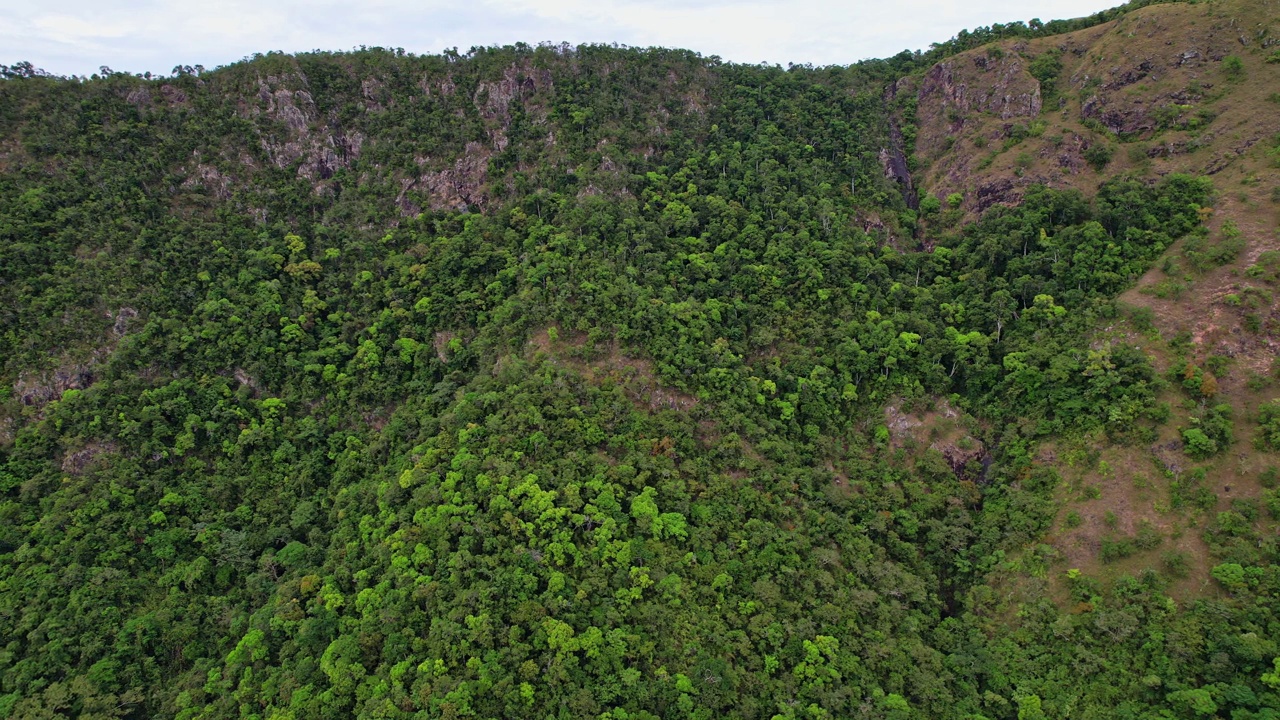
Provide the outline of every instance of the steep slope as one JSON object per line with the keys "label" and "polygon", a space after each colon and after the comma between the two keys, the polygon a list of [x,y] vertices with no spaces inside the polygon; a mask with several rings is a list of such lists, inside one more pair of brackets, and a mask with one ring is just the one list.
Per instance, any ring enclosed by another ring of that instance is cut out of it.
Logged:
{"label": "steep slope", "polygon": [[[1259,442],[1258,420],[1278,396],[1280,317],[1276,312],[1276,271],[1280,263],[1280,19],[1268,2],[1151,5],[1105,25],[1053,38],[1002,42],[960,54],[901,84],[917,90],[919,111],[918,158],[923,187],[949,209],[930,216],[934,227],[955,223],[961,214],[1017,201],[1028,188],[1039,184],[1092,191],[1101,180],[1120,174],[1149,179],[1180,172],[1211,177],[1218,192],[1204,232],[1175,246],[1120,299],[1120,317],[1097,330],[1094,343],[1138,343],[1172,385],[1160,398],[1169,406],[1170,421],[1140,444],[1113,446],[1093,436],[1064,441],[1042,450],[1041,458],[1066,478],[1055,532],[1048,538],[1061,564],[1105,579],[1160,566],[1180,574],[1179,597],[1217,593],[1208,573],[1218,562],[1248,562],[1253,556],[1239,547],[1274,536],[1275,526],[1263,506],[1270,503],[1278,469],[1274,448]],[[1235,430],[1203,458],[1187,456],[1187,433],[1215,406]],[[1061,574],[1052,584],[1067,594]]]}
{"label": "steep slope", "polygon": [[937,64],[920,77],[903,82],[915,85],[919,106],[917,150],[924,184],[942,199],[960,192],[966,210],[975,211],[1020,197],[1016,189],[1038,183],[1091,190],[1101,179],[1121,172],[1157,176],[1176,171],[1213,176],[1228,170],[1237,178],[1268,166],[1275,134],[1280,130],[1274,98],[1280,67],[1273,58],[1280,45],[1280,20],[1269,3],[1243,2],[1149,5],[1111,23],[1057,37],[1005,41],[969,51]]}
{"label": "steep slope", "polygon": [[[1160,180],[1094,176],[1085,191],[1019,185],[982,213],[963,196],[944,212],[937,173],[919,172],[920,213],[902,192],[907,149],[935,142],[936,82],[962,83],[974,124],[1045,108],[1044,88],[1027,82],[1008,53],[994,91],[963,78],[963,53],[907,81],[886,74],[890,61],[824,69],[733,66],[681,51],[521,46],[423,58],[390,51],[264,56],[211,72],[64,80],[20,70],[0,83],[0,633],[0,716],[45,717],[1089,718],[1275,714],[1280,583],[1267,509],[1216,497],[1190,468],[1159,487],[1185,522],[1212,523],[1206,535],[1159,530],[1160,544],[1195,539],[1197,562],[1156,564],[1130,547],[1124,576],[1075,562],[1063,496],[1105,469],[1096,456],[1185,441],[1150,453],[1208,453],[1205,474],[1224,463],[1223,412],[1158,402],[1177,394],[1157,371],[1171,369],[1196,397],[1237,392],[1219,362],[1190,355],[1187,339],[1154,337],[1164,316],[1123,309],[1116,300],[1162,256],[1193,275],[1243,241],[1218,224],[1228,211],[1212,180],[1172,172]],[[1262,252],[1230,309],[1253,312],[1276,275]],[[1267,434],[1243,473],[1275,456]],[[1134,524],[1132,547],[1153,542]]]}

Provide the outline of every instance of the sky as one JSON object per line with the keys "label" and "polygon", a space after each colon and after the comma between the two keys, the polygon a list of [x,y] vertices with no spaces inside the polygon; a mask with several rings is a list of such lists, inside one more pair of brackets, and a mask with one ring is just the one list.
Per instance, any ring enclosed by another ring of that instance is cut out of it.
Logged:
{"label": "sky", "polygon": [[732,62],[781,64],[846,65],[862,59],[891,56],[904,49],[927,49],[930,43],[944,41],[962,29],[1017,20],[1074,18],[1120,4],[1121,0],[852,0],[846,2],[754,0],[217,0],[210,2],[85,0],[0,0],[0,64],[26,61],[55,74],[88,76],[104,65],[124,72],[168,74],[175,65],[201,65],[211,69],[265,51],[347,50],[363,46],[398,47],[417,54],[519,42],[592,42],[684,48]]}

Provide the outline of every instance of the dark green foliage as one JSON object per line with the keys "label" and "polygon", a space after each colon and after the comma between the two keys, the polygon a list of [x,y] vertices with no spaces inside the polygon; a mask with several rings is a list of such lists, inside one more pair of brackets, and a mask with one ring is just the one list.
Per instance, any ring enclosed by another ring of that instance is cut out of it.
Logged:
{"label": "dark green foliage", "polygon": [[1274,519],[1280,519],[1280,491],[1273,489],[1263,491],[1262,499],[1269,515]]}
{"label": "dark green foliage", "polygon": [[1056,85],[1058,77],[1062,71],[1062,65],[1059,51],[1049,51],[1039,55],[1032,60],[1028,67],[1028,72],[1040,82],[1042,94],[1046,99],[1051,98],[1056,94]]}
{"label": "dark green foliage", "polygon": [[1274,400],[1259,407],[1258,417],[1259,431],[1257,440],[1260,446],[1273,451],[1280,450],[1280,400]]}
{"label": "dark green foliage", "polygon": [[1172,550],[1164,553],[1161,557],[1162,568],[1168,575],[1174,578],[1183,578],[1187,576],[1189,571],[1188,564],[1188,560],[1186,554],[1180,551]]}
{"label": "dark green foliage", "polygon": [[1156,330],[1155,323],[1155,314],[1153,309],[1149,307],[1134,307],[1129,309],[1129,317],[1135,329],[1143,333],[1148,333]]}
{"label": "dark green foliage", "polygon": [[1117,561],[1131,556],[1140,551],[1148,551],[1159,547],[1163,539],[1158,531],[1149,522],[1143,521],[1132,537],[1114,537],[1104,538],[1100,541],[1099,558],[1105,563]]}
{"label": "dark green foliage", "polygon": [[1100,546],[1099,557],[1104,563],[1111,562],[1126,558],[1134,554],[1137,550],[1136,546],[1132,539],[1128,538],[1101,539]]}
{"label": "dark green foliage", "polygon": [[1233,55],[1228,55],[1222,59],[1223,72],[1230,80],[1239,80],[1243,78],[1244,74],[1244,65],[1242,60],[1239,56]]}
{"label": "dark green foliage", "polygon": [[1231,419],[1231,408],[1223,403],[1210,407],[1206,407],[1191,418],[1191,426],[1182,431],[1185,446],[1184,450],[1192,459],[1202,460],[1226,450],[1233,441],[1234,424]]}
{"label": "dark green foliage", "polygon": [[1191,234],[1183,244],[1183,256],[1194,270],[1201,272],[1234,262],[1246,244],[1242,233],[1234,223],[1227,221],[1223,224],[1220,238],[1212,239],[1206,229]]}
{"label": "dark green foliage", "polygon": [[[1138,347],[1087,343],[1090,328],[1117,315],[1113,300],[1171,243],[1197,227],[1208,182],[1174,175],[1155,185],[1115,178],[1090,197],[1038,187],[953,234],[926,237],[933,252],[907,246],[905,230],[919,221],[877,159],[890,133],[881,66],[817,69],[734,66],[676,51],[522,46],[424,58],[377,50],[341,55],[264,56],[227,68],[152,81],[112,73],[86,83],[41,77],[31,67],[6,68],[0,87],[0,359],[0,715],[28,717],[908,717],[1156,716],[1205,704],[1247,713],[1276,704],[1261,678],[1276,654],[1274,548],[1249,535],[1250,506],[1219,515],[1207,537],[1242,573],[1221,573],[1242,603],[1171,608],[1153,572],[1104,590],[1086,577],[1071,582],[1087,613],[1062,614],[1044,597],[1008,613],[990,579],[1051,527],[1058,476],[1032,460],[1036,436],[1103,430],[1120,438],[1160,420],[1159,379]],[[929,403],[942,397],[973,416],[984,454],[953,465],[936,449],[909,469],[883,408],[890,401]],[[1147,526],[1103,549],[1111,557],[1160,547],[1160,534]],[[1174,501],[1212,503],[1204,476],[1188,474]],[[1201,414],[1196,429],[1221,443],[1225,410]]]}
{"label": "dark green foliage", "polygon": [[1084,158],[1095,171],[1101,172],[1110,162],[1114,155],[1115,149],[1111,144],[1104,142],[1096,142],[1088,148],[1083,153]]}

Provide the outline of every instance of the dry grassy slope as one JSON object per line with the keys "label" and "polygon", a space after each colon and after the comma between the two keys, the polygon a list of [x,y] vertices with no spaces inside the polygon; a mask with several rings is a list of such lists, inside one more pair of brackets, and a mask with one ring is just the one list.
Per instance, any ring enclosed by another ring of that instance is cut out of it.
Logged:
{"label": "dry grassy slope", "polygon": [[[1280,64],[1266,61],[1280,53],[1280,0],[1221,0],[1217,2],[1148,7],[1109,24],[1067,35],[1024,42],[1009,41],[957,55],[913,81],[919,98],[917,154],[921,191],[944,199],[959,192],[967,215],[998,203],[1015,202],[1030,183],[1079,188],[1089,194],[1105,179],[1121,173],[1150,179],[1176,171],[1209,176],[1219,192],[1210,222],[1210,246],[1227,240],[1228,221],[1240,229],[1243,247],[1234,260],[1221,266],[1198,267],[1184,255],[1185,243],[1176,244],[1121,300],[1128,313],[1094,340],[1136,343],[1153,356],[1160,371],[1183,359],[1203,368],[1213,355],[1225,364],[1214,401],[1233,407],[1236,440],[1227,451],[1202,464],[1185,457],[1178,444],[1196,404],[1177,386],[1163,395],[1174,411],[1153,445],[1116,447],[1100,437],[1073,439],[1042,448],[1039,461],[1054,465],[1064,477],[1058,520],[1044,547],[1011,564],[1010,586],[1050,594],[1066,602],[1065,571],[1072,567],[1105,580],[1151,568],[1167,570],[1170,555],[1181,554],[1187,568],[1170,592],[1184,599],[1218,591],[1208,574],[1215,562],[1203,534],[1217,513],[1260,496],[1266,470],[1280,465],[1280,455],[1253,447],[1257,406],[1280,395],[1280,317],[1276,282],[1245,273],[1264,251],[1280,249]],[[1183,478],[1198,467],[1207,469],[1204,485],[1218,497],[1213,508],[1172,508],[1170,463]],[[1135,536],[1144,525],[1159,532],[1159,546],[1105,563],[1100,558],[1103,540]],[[1057,51],[1062,67],[1053,93],[1028,72],[1038,55]],[[1111,161],[1099,171],[1087,162],[1089,148],[1100,145],[1114,151]],[[1260,537],[1274,537],[1278,529],[1263,509],[1255,528]],[[1239,57],[1243,69],[1232,74],[1230,56]]]}
{"label": "dry grassy slope", "polygon": [[[976,211],[999,202],[1016,202],[1025,186],[1036,183],[1093,190],[1103,178],[1124,172],[1155,176],[1179,171],[1214,175],[1253,164],[1267,155],[1269,141],[1280,128],[1280,106],[1266,99],[1280,90],[1280,65],[1265,60],[1280,47],[1280,0],[1223,0],[1212,3],[1150,6],[1108,24],[1070,34],[1028,41],[1004,41],[958,55],[905,82],[915,86],[919,102],[916,153],[922,190],[941,198],[961,192],[966,210]],[[1062,68],[1052,93],[1029,73],[1033,60],[1047,53],[1058,53]],[[1100,172],[1087,165],[1085,151],[1100,144],[1117,150],[1111,163]],[[1245,66],[1241,78],[1232,81],[1222,61],[1229,55],[1239,56]],[[1114,133],[1123,133],[1130,142],[1118,143]],[[1200,112],[1213,117],[1206,123]]]}

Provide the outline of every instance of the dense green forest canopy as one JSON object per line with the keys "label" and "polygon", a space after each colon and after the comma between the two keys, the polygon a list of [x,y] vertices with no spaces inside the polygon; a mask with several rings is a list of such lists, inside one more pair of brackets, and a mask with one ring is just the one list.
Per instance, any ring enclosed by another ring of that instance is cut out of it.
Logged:
{"label": "dense green forest canopy", "polygon": [[[1033,460],[1036,441],[1075,432],[1143,443],[1167,413],[1154,396],[1166,383],[1139,347],[1089,344],[1090,328],[1115,316],[1114,298],[1178,238],[1199,233],[1212,186],[1202,178],[1110,179],[1091,195],[1041,188],[970,223],[940,202],[910,210],[882,158],[897,129],[910,150],[910,101],[890,99],[884,67],[778,68],[726,64],[681,51],[523,46],[419,57],[384,51],[265,56],[214,71],[150,80],[117,73],[82,82],[12,71],[0,87],[0,716],[18,717],[935,718],[1280,718],[1276,541],[1222,521],[1221,597],[1180,606],[1164,594],[1170,578],[1154,570],[1107,586],[1073,575],[1069,612],[1044,594],[1011,606],[998,583],[1016,551],[1026,573],[1051,572],[1036,544],[1053,516],[1054,471]],[[985,449],[958,462],[933,449],[908,462],[890,440],[885,405],[948,408]]]}

